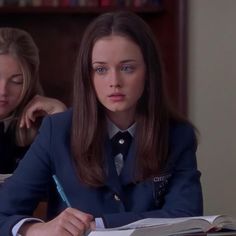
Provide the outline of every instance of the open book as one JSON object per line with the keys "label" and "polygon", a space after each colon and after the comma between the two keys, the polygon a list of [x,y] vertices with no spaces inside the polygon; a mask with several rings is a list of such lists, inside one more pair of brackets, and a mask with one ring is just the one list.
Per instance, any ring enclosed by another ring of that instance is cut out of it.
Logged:
{"label": "open book", "polygon": [[224,215],[216,215],[214,216],[187,217],[179,218],[149,218],[137,221],[130,224],[115,228],[103,229],[99,229],[91,232],[88,236],[142,236],[144,235],[153,236],[160,235],[158,236],[180,235],[192,233],[196,233],[214,231],[218,231],[223,229],[232,230],[236,232],[236,220],[231,217]]}

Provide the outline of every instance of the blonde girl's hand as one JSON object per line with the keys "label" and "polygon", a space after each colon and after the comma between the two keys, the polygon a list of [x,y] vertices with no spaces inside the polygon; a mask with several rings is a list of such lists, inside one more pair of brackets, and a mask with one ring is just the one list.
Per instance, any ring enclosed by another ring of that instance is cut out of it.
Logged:
{"label": "blonde girl's hand", "polygon": [[23,236],[43,236],[47,235],[54,236],[84,236],[85,232],[89,230],[90,230],[91,225],[93,225],[93,216],[73,208],[67,208],[60,214],[57,217],[50,221],[46,223],[37,223],[33,222],[25,223],[20,229],[19,233]]}
{"label": "blonde girl's hand", "polygon": [[27,104],[23,111],[20,122],[20,127],[25,127],[30,128],[36,120],[38,117],[42,117],[46,115],[49,115],[65,111],[67,108],[64,103],[56,99],[43,96],[39,95],[35,95],[31,101]]}

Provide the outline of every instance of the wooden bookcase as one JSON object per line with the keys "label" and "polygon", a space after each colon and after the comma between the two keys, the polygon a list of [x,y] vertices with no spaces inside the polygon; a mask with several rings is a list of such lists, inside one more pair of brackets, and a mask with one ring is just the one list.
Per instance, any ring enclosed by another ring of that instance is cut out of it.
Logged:
{"label": "wooden bookcase", "polygon": [[[73,80],[73,71],[76,52],[79,46],[82,35],[89,22],[101,13],[113,10],[117,10],[117,8],[101,8],[75,7],[71,8],[61,7],[0,7],[0,27],[18,27],[27,30],[33,37],[39,47],[41,63],[40,68],[40,78],[46,95],[60,99],[69,106],[71,104]],[[174,105],[180,111],[187,114],[187,94],[186,65],[186,0],[162,0],[160,7],[148,8],[129,8],[129,10],[137,12],[150,26],[153,30],[159,42],[165,66],[165,77],[167,84],[167,90]]]}

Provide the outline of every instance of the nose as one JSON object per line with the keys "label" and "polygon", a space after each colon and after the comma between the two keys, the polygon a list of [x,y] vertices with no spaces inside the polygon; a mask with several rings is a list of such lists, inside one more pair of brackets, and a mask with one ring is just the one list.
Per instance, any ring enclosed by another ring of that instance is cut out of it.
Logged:
{"label": "nose", "polygon": [[121,76],[116,70],[113,70],[111,71],[109,77],[110,75],[110,81],[109,79],[110,83],[110,87],[121,87],[121,79],[120,75]]}
{"label": "nose", "polygon": [[6,96],[7,94],[7,83],[6,85],[5,81],[0,80],[0,95],[2,96]]}

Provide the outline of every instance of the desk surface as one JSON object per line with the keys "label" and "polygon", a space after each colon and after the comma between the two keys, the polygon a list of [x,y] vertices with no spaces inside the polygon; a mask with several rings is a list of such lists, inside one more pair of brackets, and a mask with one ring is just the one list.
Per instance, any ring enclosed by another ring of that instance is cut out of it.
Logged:
{"label": "desk surface", "polygon": [[216,232],[200,233],[189,233],[185,234],[171,235],[174,236],[236,236],[236,231],[228,231],[224,232],[222,231],[218,231],[220,232]]}
{"label": "desk surface", "polygon": [[236,231],[231,231],[233,232],[215,232],[207,233],[207,236],[236,236]]}

